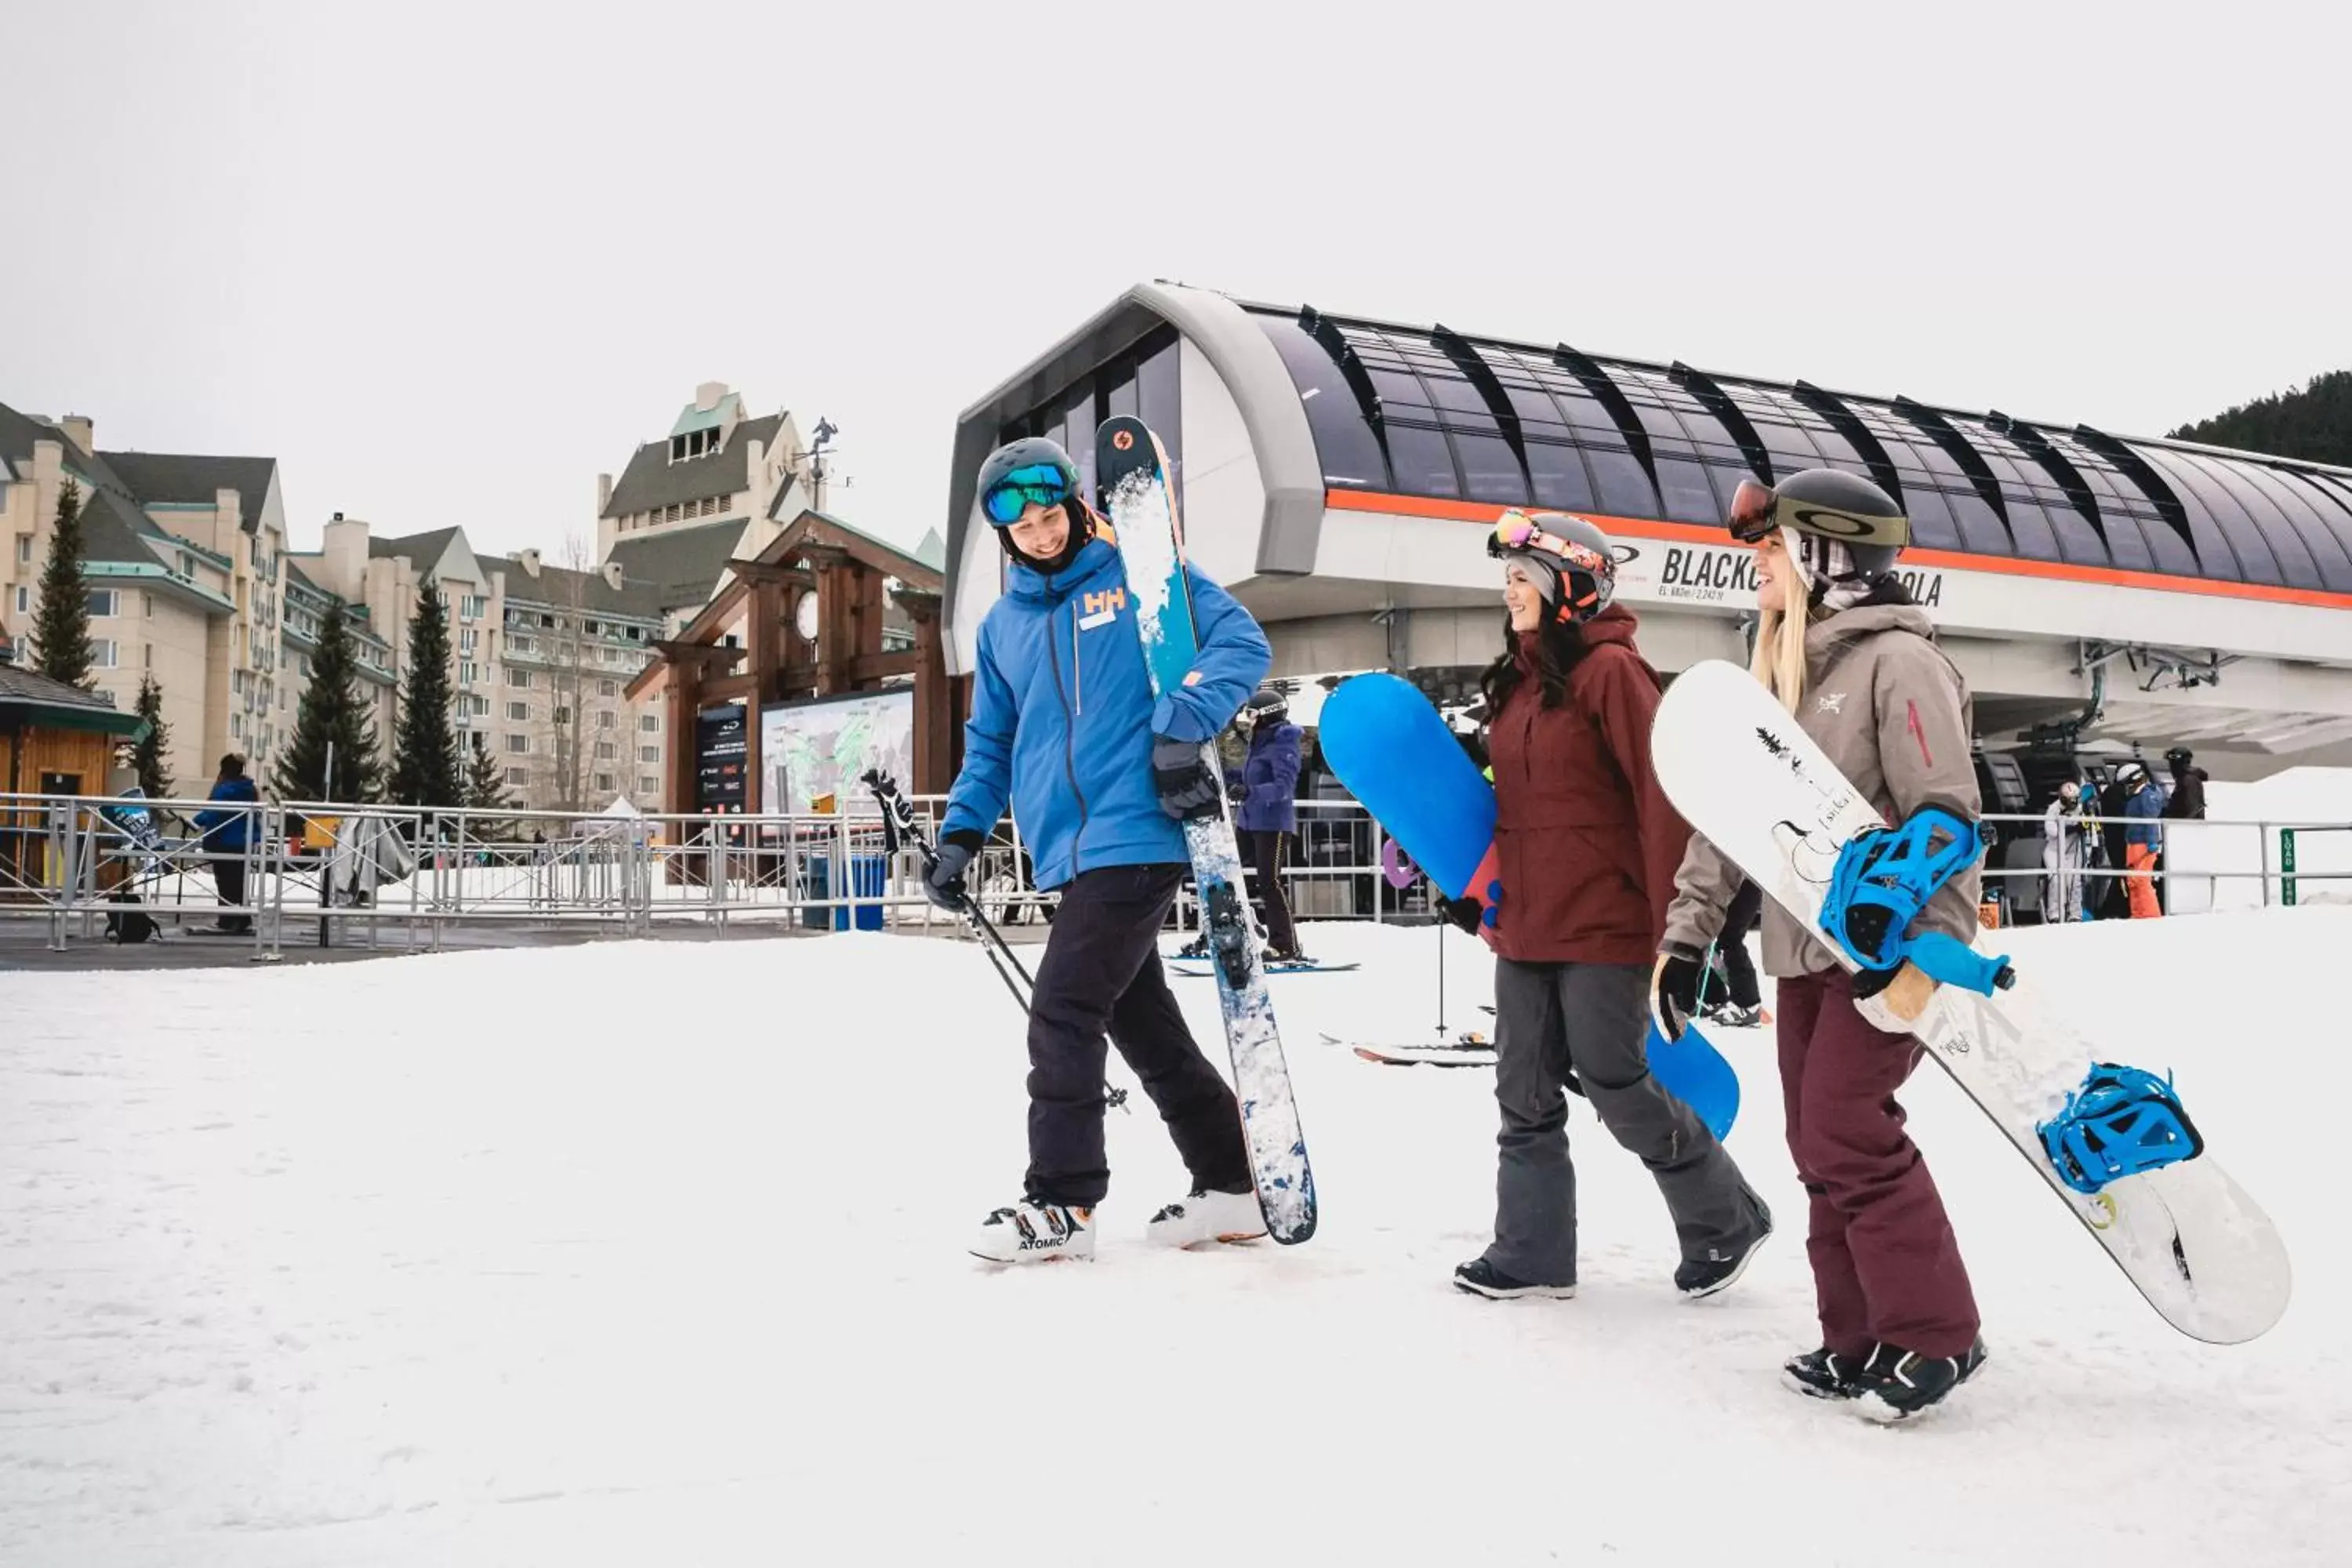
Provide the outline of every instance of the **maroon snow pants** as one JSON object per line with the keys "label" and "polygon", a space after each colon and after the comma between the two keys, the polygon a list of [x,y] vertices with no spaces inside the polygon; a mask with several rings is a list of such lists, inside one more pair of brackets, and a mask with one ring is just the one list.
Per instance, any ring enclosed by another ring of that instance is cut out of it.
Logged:
{"label": "maroon snow pants", "polygon": [[1923,1155],[1905,1131],[1906,1113],[1893,1098],[1925,1053],[1916,1040],[1874,1028],[1856,1009],[1849,977],[1842,972],[1779,980],[1776,1020],[1789,1145],[1810,1199],[1809,1248],[1824,1345],[1843,1356],[1862,1358],[1880,1341],[1934,1358],[1959,1354],[1974,1342],[1979,1326],[1977,1307],[1951,1226]]}

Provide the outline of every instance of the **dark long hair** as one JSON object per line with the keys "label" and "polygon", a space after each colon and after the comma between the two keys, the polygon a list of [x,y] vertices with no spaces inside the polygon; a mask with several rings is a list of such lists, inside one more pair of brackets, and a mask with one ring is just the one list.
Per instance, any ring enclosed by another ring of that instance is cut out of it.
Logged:
{"label": "dark long hair", "polygon": [[[1569,676],[1589,650],[1580,626],[1547,618],[1535,635],[1532,662],[1543,709],[1554,709],[1565,700]],[[1511,628],[1508,610],[1504,611],[1505,649],[1484,671],[1479,681],[1489,724],[1526,679],[1517,657],[1522,637]]]}

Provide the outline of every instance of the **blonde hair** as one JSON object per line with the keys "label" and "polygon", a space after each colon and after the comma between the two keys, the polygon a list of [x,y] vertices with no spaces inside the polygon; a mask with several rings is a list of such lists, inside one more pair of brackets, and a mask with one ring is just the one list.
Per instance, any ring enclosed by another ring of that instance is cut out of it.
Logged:
{"label": "blonde hair", "polygon": [[1776,536],[1785,565],[1788,583],[1783,604],[1793,603],[1797,610],[1760,611],[1751,663],[1751,674],[1792,713],[1799,711],[1806,679],[1806,634],[1810,622],[1811,578],[1799,552],[1790,548],[1784,531]]}

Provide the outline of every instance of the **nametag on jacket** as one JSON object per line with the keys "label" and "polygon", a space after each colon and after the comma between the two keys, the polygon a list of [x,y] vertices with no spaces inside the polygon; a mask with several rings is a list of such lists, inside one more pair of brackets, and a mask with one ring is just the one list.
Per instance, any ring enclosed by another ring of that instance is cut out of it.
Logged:
{"label": "nametag on jacket", "polygon": [[1115,620],[1117,616],[1117,607],[1110,607],[1083,617],[1077,621],[1077,626],[1080,630],[1089,630]]}

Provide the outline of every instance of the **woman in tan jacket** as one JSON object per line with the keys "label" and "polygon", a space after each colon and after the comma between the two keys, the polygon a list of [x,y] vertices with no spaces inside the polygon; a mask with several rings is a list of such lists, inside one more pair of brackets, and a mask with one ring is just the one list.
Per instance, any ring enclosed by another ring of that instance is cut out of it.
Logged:
{"label": "woman in tan jacket", "polygon": [[[1853,1401],[1862,1415],[1898,1420],[1938,1402],[1984,1361],[1974,1295],[1938,1192],[1894,1097],[1924,1055],[1917,1039],[1882,1032],[1857,1009],[1893,973],[1848,973],[1804,925],[1769,901],[1762,919],[1765,970],[1779,980],[1776,1013],[1788,1142],[1810,1200],[1809,1246],[1823,1344],[1785,1364],[1793,1385],[1814,1397]],[[1870,480],[1832,469],[1797,472],[1773,489],[1746,483],[1734,507],[1733,532],[1757,549],[1759,626],[1752,671],[1889,823],[1932,805],[1973,820],[1980,805],[1970,752],[1970,702],[1963,681],[1892,570],[1909,532],[1898,505]],[[1701,965],[1743,875],[1696,837],[1680,869],[1654,983],[1654,1010],[1671,1037],[1695,1008]],[[1966,942],[1975,931],[1979,878],[1973,868],[1951,879],[1922,910],[1914,931],[1941,930]]]}

